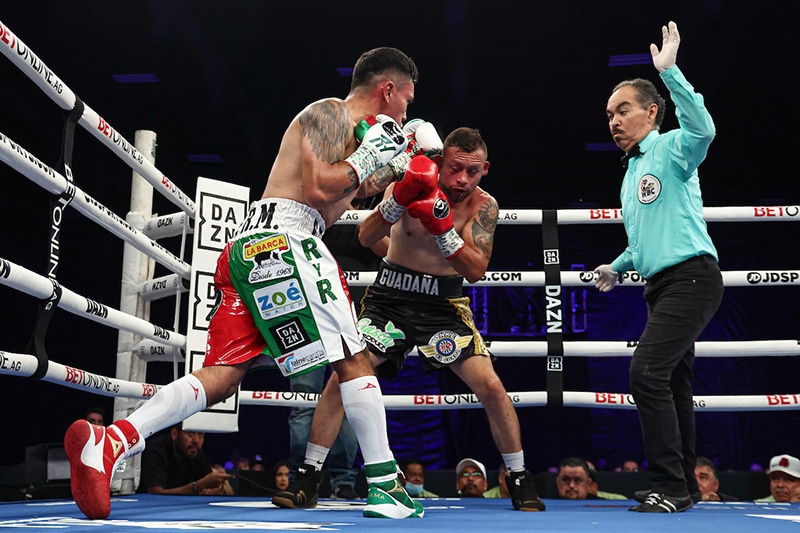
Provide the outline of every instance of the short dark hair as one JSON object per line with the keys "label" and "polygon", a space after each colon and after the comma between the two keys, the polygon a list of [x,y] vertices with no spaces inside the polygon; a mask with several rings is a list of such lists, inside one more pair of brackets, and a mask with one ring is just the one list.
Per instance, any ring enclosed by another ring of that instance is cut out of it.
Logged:
{"label": "short dark hair", "polygon": [[559,462],[559,473],[563,467],[579,467],[583,468],[588,478],[593,479],[592,471],[585,460],[579,457],[568,457]]}
{"label": "short dark hair", "polygon": [[[413,60],[400,50],[392,47],[379,47],[363,53],[357,61],[353,70],[350,92],[359,87],[372,85],[379,76],[386,74],[395,74],[414,83],[418,80],[418,70]],[[396,80],[399,84],[402,80]]]}
{"label": "short dark hair", "polygon": [[399,465],[402,472],[405,473],[406,470],[409,465],[414,464],[418,464],[422,466],[424,471],[424,465],[421,461],[414,458],[411,458],[401,461]]}
{"label": "short dark hair", "polygon": [[715,480],[719,480],[718,474],[718,470],[715,464],[709,458],[700,456],[696,458],[696,466],[705,466],[709,468],[712,472],[712,474]]}
{"label": "short dark hair", "polygon": [[102,407],[98,406],[93,406],[95,407],[90,407],[84,410],[83,415],[83,419],[87,418],[89,414],[94,413],[96,413],[100,414],[105,420],[105,415],[104,410]]}
{"label": "short dark hair", "polygon": [[443,149],[445,150],[450,147],[455,147],[467,153],[471,153],[479,149],[483,150],[485,159],[488,159],[488,148],[478,129],[466,127],[459,127],[451,132],[445,139],[443,143]]}
{"label": "short dark hair", "polygon": [[665,100],[660,94],[653,83],[648,80],[639,78],[627,80],[618,83],[614,88],[612,93],[626,86],[632,86],[636,92],[637,100],[642,107],[646,109],[651,104],[655,103],[658,108],[655,124],[657,131],[662,126],[666,111],[666,104]]}

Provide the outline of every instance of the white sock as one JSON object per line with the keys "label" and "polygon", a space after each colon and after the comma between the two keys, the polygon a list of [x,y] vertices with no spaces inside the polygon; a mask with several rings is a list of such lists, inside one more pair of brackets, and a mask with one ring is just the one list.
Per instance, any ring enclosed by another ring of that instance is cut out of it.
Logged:
{"label": "white sock", "polygon": [[509,472],[522,472],[525,470],[524,455],[523,451],[521,449],[520,451],[508,454],[501,454],[504,462]]}
{"label": "white sock", "polygon": [[308,442],[305,457],[305,463],[314,466],[318,471],[321,470],[330,449],[325,447]]}
{"label": "white sock", "polygon": [[340,384],[340,388],[343,406],[348,420],[355,432],[360,446],[365,464],[371,464],[389,461],[394,459],[388,443],[386,416],[384,404],[379,383],[376,376],[363,376]]}
{"label": "white sock", "polygon": [[127,417],[128,422],[138,431],[142,439],[146,439],[154,433],[162,429],[173,426],[192,415],[205,409],[207,405],[206,393],[199,379],[193,375],[189,374],[163,387],[149,400]]}

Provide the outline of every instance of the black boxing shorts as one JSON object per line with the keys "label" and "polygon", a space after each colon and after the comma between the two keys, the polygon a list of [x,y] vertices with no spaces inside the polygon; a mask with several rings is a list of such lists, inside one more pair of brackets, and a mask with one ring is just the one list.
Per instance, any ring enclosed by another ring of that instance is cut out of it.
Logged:
{"label": "black boxing shorts", "polygon": [[388,378],[395,377],[401,368],[408,353],[416,346],[427,370],[435,370],[476,354],[488,356],[488,350],[481,335],[475,327],[469,298],[462,296],[463,277],[459,275],[451,276],[434,276],[397,266],[384,259],[379,266],[375,281],[367,290],[363,299],[358,325],[373,355],[387,359],[374,369],[379,377]]}

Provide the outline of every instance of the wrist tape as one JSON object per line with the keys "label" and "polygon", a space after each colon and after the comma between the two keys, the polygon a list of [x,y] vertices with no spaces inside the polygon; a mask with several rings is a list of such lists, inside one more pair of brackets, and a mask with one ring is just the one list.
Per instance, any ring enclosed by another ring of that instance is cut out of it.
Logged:
{"label": "wrist tape", "polygon": [[448,259],[458,254],[466,244],[454,228],[450,228],[449,230],[442,234],[434,237],[435,240],[443,256]]}
{"label": "wrist tape", "polygon": [[406,206],[401,206],[392,195],[387,198],[379,204],[378,208],[385,222],[389,224],[393,224],[396,223],[406,210]]}

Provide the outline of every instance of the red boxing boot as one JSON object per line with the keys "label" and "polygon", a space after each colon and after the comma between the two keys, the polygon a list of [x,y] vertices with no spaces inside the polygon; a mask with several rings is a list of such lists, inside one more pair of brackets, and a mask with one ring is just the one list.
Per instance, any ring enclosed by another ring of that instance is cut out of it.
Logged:
{"label": "red boxing boot", "polygon": [[[105,519],[110,513],[110,484],[113,473],[122,459],[126,456],[125,452],[139,441],[139,435],[130,423],[124,420],[118,422],[108,427],[94,425],[85,420],[78,420],[72,424],[66,433],[64,441],[65,448],[70,464],[72,496],[80,509],[89,519]],[[125,433],[130,434],[127,439]]]}

